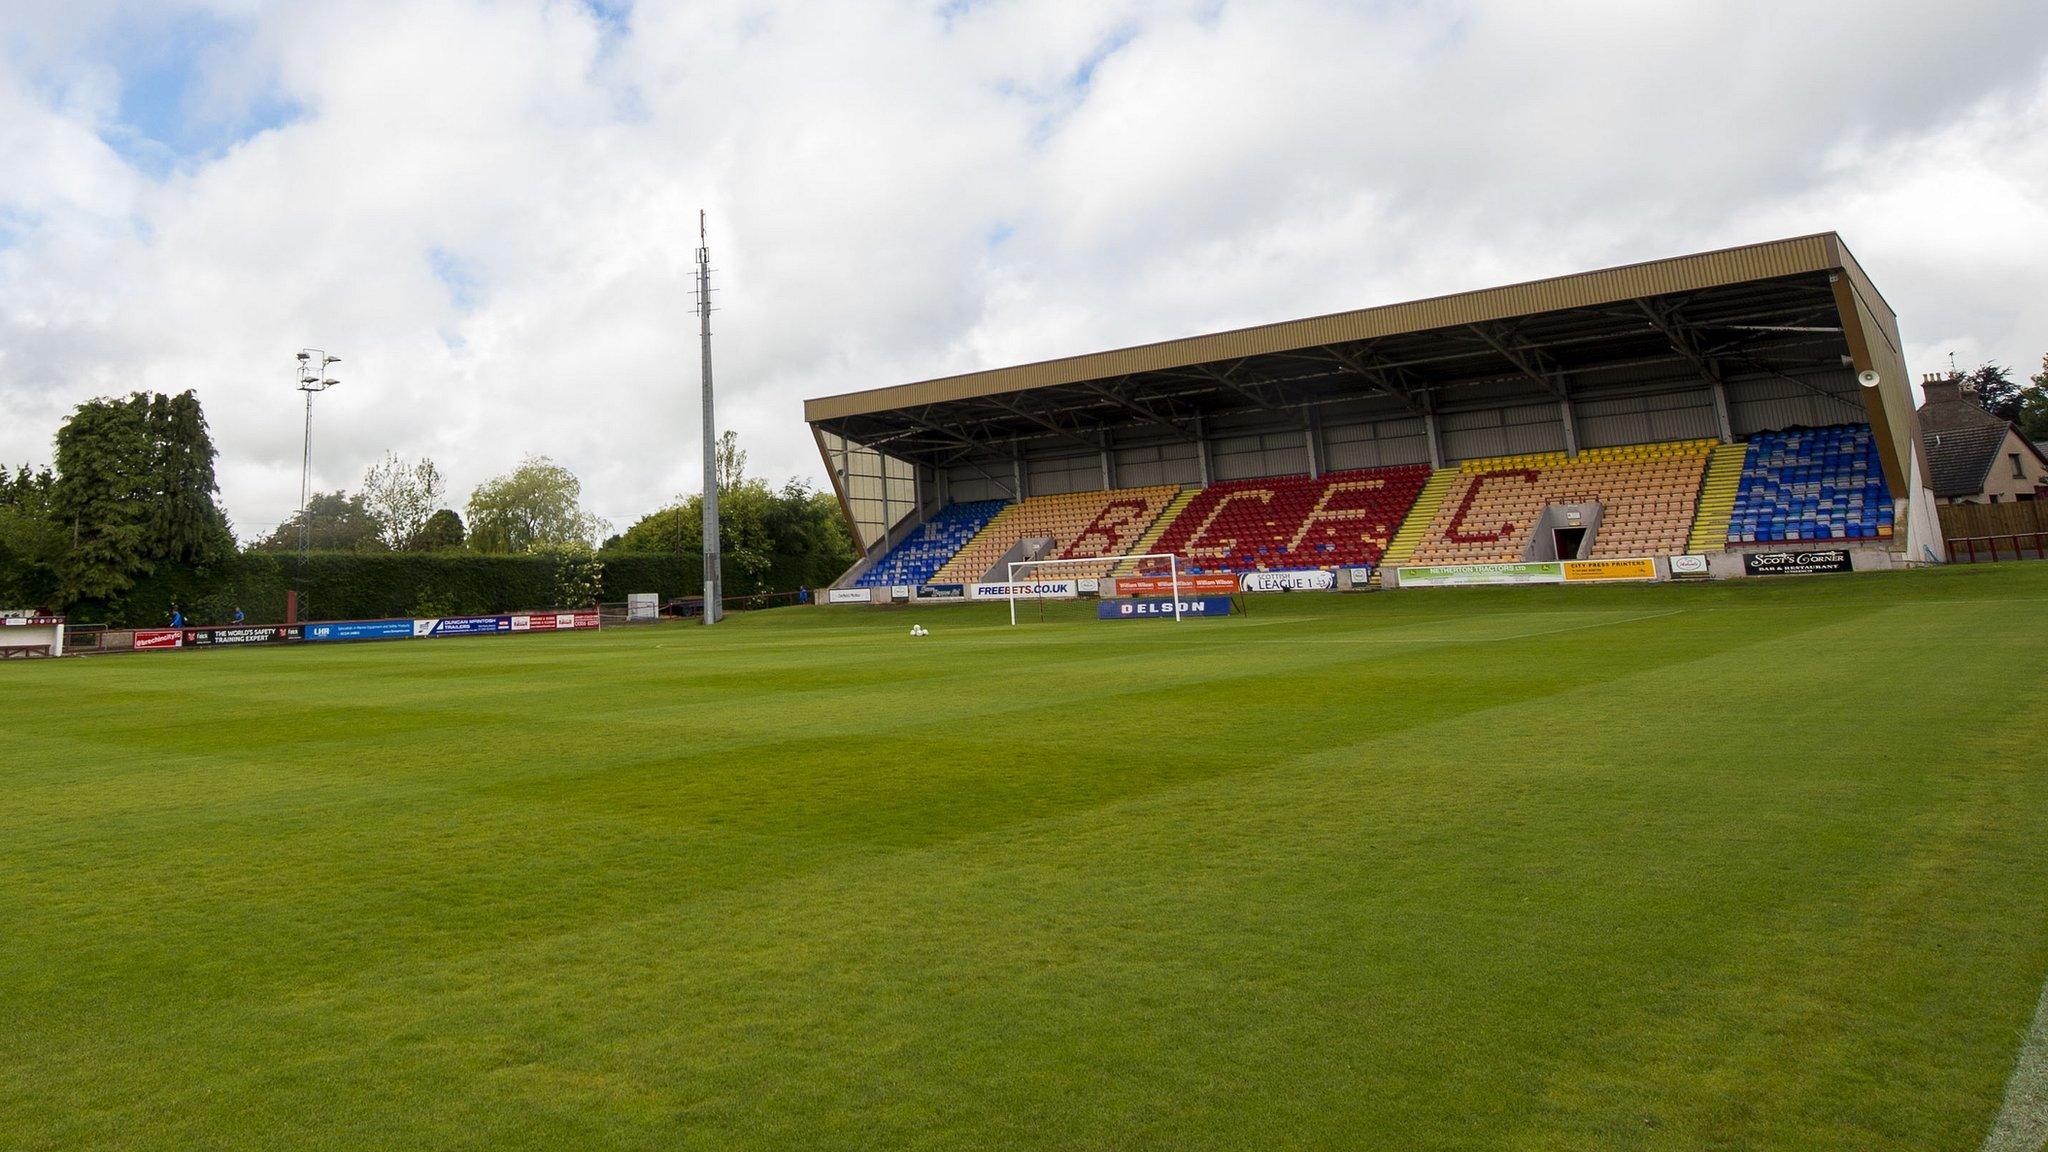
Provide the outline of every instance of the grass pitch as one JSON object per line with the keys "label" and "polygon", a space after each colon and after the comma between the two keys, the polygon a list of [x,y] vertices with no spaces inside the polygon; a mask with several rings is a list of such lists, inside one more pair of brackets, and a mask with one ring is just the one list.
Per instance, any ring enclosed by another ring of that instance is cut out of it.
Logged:
{"label": "grass pitch", "polygon": [[735,618],[720,628],[167,654],[0,666],[0,1148],[1598,1148],[1975,1149],[1992,1126],[2048,969],[2048,770],[2042,748],[2048,564],[1779,582],[1254,598],[1249,617],[1180,624],[1092,621],[1074,604],[1012,631],[998,607],[788,611]]}

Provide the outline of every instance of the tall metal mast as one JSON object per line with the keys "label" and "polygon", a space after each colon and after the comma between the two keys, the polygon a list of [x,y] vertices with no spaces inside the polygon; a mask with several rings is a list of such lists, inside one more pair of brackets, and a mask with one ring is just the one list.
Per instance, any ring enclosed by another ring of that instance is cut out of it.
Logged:
{"label": "tall metal mast", "polygon": [[717,454],[718,434],[714,413],[710,316],[711,304],[710,272],[705,212],[700,209],[700,246],[697,250],[697,308],[700,322],[703,453],[702,544],[704,594],[702,621],[707,626],[714,624],[722,616]]}
{"label": "tall metal mast", "polygon": [[309,549],[310,526],[307,519],[307,508],[310,492],[310,431],[313,396],[340,382],[326,376],[327,370],[341,359],[318,349],[303,349],[295,355],[298,362],[297,385],[305,397],[304,435],[302,453],[302,479],[299,515],[301,522],[301,554]]}

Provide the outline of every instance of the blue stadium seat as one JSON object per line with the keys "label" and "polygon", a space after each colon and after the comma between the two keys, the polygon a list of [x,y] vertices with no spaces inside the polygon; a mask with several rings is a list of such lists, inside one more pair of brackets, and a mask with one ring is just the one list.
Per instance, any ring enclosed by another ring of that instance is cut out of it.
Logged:
{"label": "blue stadium seat", "polygon": [[852,585],[865,588],[923,584],[986,525],[1008,503],[1002,499],[948,505],[902,540]]}
{"label": "blue stadium seat", "polygon": [[1727,538],[1730,543],[1822,541],[1889,538],[1893,530],[1894,506],[1878,459],[1875,439],[1868,425],[1840,425],[1762,433],[1750,438]]}

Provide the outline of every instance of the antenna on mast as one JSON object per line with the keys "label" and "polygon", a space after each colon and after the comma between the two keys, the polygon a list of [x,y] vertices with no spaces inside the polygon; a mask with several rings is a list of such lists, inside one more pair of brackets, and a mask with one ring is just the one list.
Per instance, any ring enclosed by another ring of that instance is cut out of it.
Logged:
{"label": "antenna on mast", "polygon": [[698,317],[700,321],[703,491],[702,501],[703,625],[713,625],[722,616],[718,474],[718,434],[714,411],[710,315],[712,311],[706,213],[700,208],[700,245],[696,252],[697,276],[696,292]]}

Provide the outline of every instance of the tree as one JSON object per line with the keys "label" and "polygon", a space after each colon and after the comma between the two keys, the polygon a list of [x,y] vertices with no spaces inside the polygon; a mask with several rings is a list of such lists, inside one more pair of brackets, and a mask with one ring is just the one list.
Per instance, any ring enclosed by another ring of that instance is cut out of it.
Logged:
{"label": "tree", "polygon": [[2037,443],[2048,443],[2048,355],[2044,355],[2042,371],[2030,377],[2031,387],[2025,390],[2021,400],[2019,422],[2024,435]]}
{"label": "tree", "polygon": [[55,607],[59,603],[62,584],[58,570],[65,551],[64,529],[54,510],[54,475],[50,470],[32,471],[24,464],[11,478],[0,469],[0,607]]}
{"label": "tree", "polygon": [[[793,479],[777,491],[758,480],[746,480],[721,497],[721,525],[724,567],[728,588],[734,595],[762,591],[789,591],[800,585],[819,587],[840,575],[857,556],[836,498]],[[691,562],[702,554],[702,504],[700,496],[683,497],[633,523],[615,544],[620,551],[669,554]]]}
{"label": "tree", "polygon": [[479,485],[468,501],[469,545],[479,552],[526,553],[543,544],[583,543],[587,546],[603,534],[609,524],[580,508],[580,482],[572,472],[543,456],[529,456],[510,473]]}
{"label": "tree", "polygon": [[2019,423],[2020,416],[2022,387],[2013,380],[2011,369],[1991,362],[1987,362],[1968,372],[1951,371],[1950,379],[1967,390],[1974,390],[1977,403],[1993,415],[2010,422]]}
{"label": "tree", "polygon": [[363,481],[361,494],[364,505],[377,525],[385,546],[394,551],[412,549],[439,503],[444,490],[443,482],[432,460],[424,457],[415,463],[408,463],[388,451],[383,460],[367,469]]}
{"label": "tree", "polygon": [[79,405],[56,434],[56,478],[52,491],[52,510],[68,530],[71,541],[59,565],[63,597],[68,601],[109,598],[131,586],[135,576],[149,569],[149,528],[155,507],[151,472],[153,459],[147,403],[135,403],[139,396],[128,401],[96,399]]}
{"label": "tree", "polygon": [[386,550],[380,527],[361,496],[349,496],[343,491],[311,494],[303,512],[296,512],[255,546],[260,550],[272,552],[295,552],[303,545],[311,550],[369,552]]}
{"label": "tree", "polygon": [[537,546],[533,551],[554,560],[555,603],[544,607],[581,608],[596,604],[601,594],[603,567],[586,542],[548,543]]}
{"label": "tree", "polygon": [[218,491],[215,473],[216,454],[200,403],[191,390],[172,396],[137,393],[129,403],[145,406],[151,445],[149,511],[145,554],[147,558],[195,565],[231,555],[234,541],[215,499]]}
{"label": "tree", "polygon": [[463,547],[465,538],[465,527],[460,515],[450,509],[443,508],[429,516],[418,533],[409,541],[408,550],[417,551],[436,551]]}
{"label": "tree", "polygon": [[747,453],[739,447],[737,433],[727,429],[720,435],[715,452],[715,468],[720,494],[738,489],[745,481]]}
{"label": "tree", "polygon": [[678,497],[668,505],[639,519],[607,546],[620,551],[654,554],[697,555],[701,547],[701,497]]}

